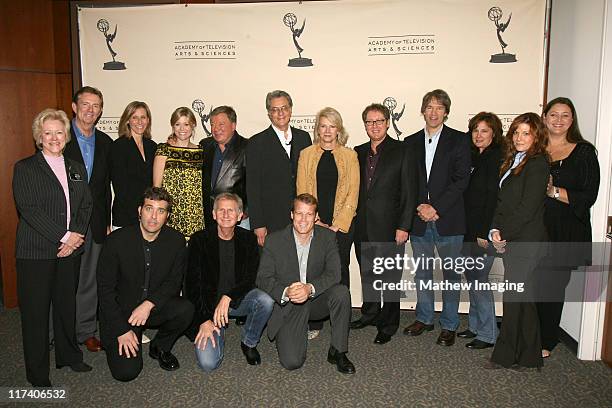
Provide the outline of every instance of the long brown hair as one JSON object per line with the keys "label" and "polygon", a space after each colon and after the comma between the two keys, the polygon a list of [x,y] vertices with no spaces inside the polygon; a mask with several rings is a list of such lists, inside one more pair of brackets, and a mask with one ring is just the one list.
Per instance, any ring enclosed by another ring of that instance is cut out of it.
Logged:
{"label": "long brown hair", "polygon": [[577,143],[586,142],[586,141],[581,134],[578,123],[578,119],[576,111],[574,105],[570,99],[565,97],[557,97],[547,103],[543,110],[543,118],[547,115],[550,109],[556,104],[566,105],[570,109],[572,116],[572,123],[569,128],[567,132],[566,138],[568,142],[573,143]]}
{"label": "long brown hair", "polygon": [[148,120],[148,124],[143,134],[143,138],[147,139],[151,139],[151,127],[152,125],[151,112],[148,106],[145,102],[139,101],[133,101],[127,105],[120,119],[118,129],[118,136],[121,137],[131,138],[131,130],[129,125],[129,121],[131,117],[137,109],[141,108],[145,110]]}
{"label": "long brown hair", "polygon": [[527,151],[525,156],[521,163],[511,172],[515,175],[519,175],[526,163],[530,158],[539,155],[543,155],[548,159],[546,148],[548,144],[548,134],[545,126],[540,116],[532,112],[528,112],[520,115],[515,118],[511,124],[504,140],[504,160],[500,170],[501,177],[512,165],[517,152],[513,142],[513,136],[519,125],[526,124],[530,126],[530,131],[534,138],[533,143]]}

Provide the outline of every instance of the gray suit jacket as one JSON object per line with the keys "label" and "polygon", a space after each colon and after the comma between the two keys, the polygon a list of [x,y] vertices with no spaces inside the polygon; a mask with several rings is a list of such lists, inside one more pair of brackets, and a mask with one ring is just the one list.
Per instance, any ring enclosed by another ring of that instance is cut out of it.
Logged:
{"label": "gray suit jacket", "polygon": [[[281,300],[284,289],[291,284],[300,280],[297,253],[293,232],[292,224],[281,230],[267,235],[258,271],[257,282],[258,287],[269,294],[275,301],[274,309],[268,324],[268,335],[271,340],[275,338],[286,317],[293,306],[291,302],[281,304]],[[315,225],[314,233],[309,252],[307,268],[307,282],[313,285],[315,289],[315,297],[319,296],[332,286],[340,282],[340,261],[335,233],[326,228]]]}

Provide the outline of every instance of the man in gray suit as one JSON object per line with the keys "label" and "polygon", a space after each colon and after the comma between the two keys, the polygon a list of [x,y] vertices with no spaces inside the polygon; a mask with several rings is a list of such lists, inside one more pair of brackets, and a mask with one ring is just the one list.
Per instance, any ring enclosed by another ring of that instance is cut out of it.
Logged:
{"label": "man in gray suit", "polygon": [[289,370],[301,368],[306,358],[308,320],[312,319],[317,320],[330,316],[332,338],[328,354],[328,362],[336,365],[339,372],[352,375],[356,369],[347,357],[349,322],[351,310],[350,296],[347,287],[340,284],[340,260],[334,232],[328,229],[314,225],[318,217],[316,198],[309,194],[302,194],[294,199],[291,214],[292,224],[283,229],[269,235],[266,239],[258,272],[257,285],[274,299],[275,304],[268,326],[268,335],[271,341],[275,339],[281,365]]}

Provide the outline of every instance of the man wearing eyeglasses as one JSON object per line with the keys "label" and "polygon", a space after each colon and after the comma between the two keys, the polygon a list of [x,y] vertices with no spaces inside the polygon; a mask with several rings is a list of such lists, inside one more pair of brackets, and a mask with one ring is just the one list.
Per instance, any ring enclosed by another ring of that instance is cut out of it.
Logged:
{"label": "man wearing eyeglasses", "polygon": [[302,130],[289,126],[293,103],[289,94],[281,90],[275,90],[266,95],[266,108],[271,124],[267,129],[251,137],[247,149],[247,197],[249,205],[250,225],[257,237],[258,245],[263,246],[267,234],[282,229],[291,223],[290,215],[292,206],[292,201],[296,193],[296,172],[300,151],[312,144],[309,134]]}
{"label": "man wearing eyeglasses", "polygon": [[[402,256],[404,252],[404,246],[408,238],[416,205],[417,191],[416,171],[411,153],[402,142],[391,138],[387,133],[389,126],[390,113],[387,107],[376,103],[366,107],[361,115],[370,141],[356,147],[360,168],[360,187],[357,214],[355,220],[355,248],[357,259],[360,265],[364,299],[361,309],[361,318],[350,323],[351,329],[360,329],[369,325],[376,326],[378,331],[373,343],[382,344],[388,343],[399,327],[400,308],[399,301],[399,292],[373,290],[372,265],[367,265],[361,254],[367,250],[365,244],[386,242],[395,244],[391,251]],[[386,274],[386,281],[401,279],[401,270],[398,274]]]}
{"label": "man wearing eyeglasses", "polygon": [[[470,151],[470,140],[466,134],[444,125],[450,112],[451,100],[445,90],[437,89],[426,94],[422,99],[421,112],[425,121],[425,128],[405,139],[408,148],[414,151],[418,162],[418,171],[419,193],[417,211],[414,217],[411,243],[414,255],[430,259],[434,258],[434,246],[442,259],[455,259],[461,255],[465,230],[465,218],[463,194],[469,183],[471,162]],[[433,280],[433,271],[428,264],[426,268],[418,267],[415,276],[417,294],[416,321],[404,329],[404,335],[417,336],[434,329],[434,292],[425,286]],[[458,290],[443,290],[443,308],[440,317],[441,332],[436,343],[445,346],[452,346],[455,342],[456,331],[459,325],[458,310],[460,295]],[[452,284],[460,282],[462,276],[450,268],[443,268],[444,280]]]}

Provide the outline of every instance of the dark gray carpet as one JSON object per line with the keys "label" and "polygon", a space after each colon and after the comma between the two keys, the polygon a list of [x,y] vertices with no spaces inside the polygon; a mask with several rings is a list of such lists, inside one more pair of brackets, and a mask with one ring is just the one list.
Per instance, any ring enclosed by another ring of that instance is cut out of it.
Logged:
{"label": "dark gray carpet", "polygon": [[[157,362],[145,355],[143,372],[135,381],[126,384],[113,381],[107,366],[104,353],[91,353],[84,351],[85,361],[95,367],[91,373],[73,373],[67,368],[56,370],[51,354],[51,381],[53,385],[66,387],[69,393],[69,405],[83,407],[193,407],[197,406],[256,407],[295,407],[328,406],[364,407],[379,406],[442,407],[612,407],[612,370],[603,363],[579,361],[563,344],[558,347],[541,372],[517,372],[510,370],[485,370],[481,368],[491,350],[475,351],[464,348],[465,340],[459,339],[455,347],[436,346],[437,330],[415,338],[406,337],[399,333],[388,344],[381,346],[372,343],[377,330],[371,327],[351,332],[349,356],[356,366],[357,374],[350,376],[340,374],[326,360],[330,331],[327,323],[320,337],[309,342],[307,362],[302,369],[292,372],[285,371],[278,363],[274,345],[265,338],[259,346],[263,362],[259,367],[247,366],[239,347],[239,329],[234,325],[229,328],[225,359],[220,369],[209,376],[197,369],[192,344],[183,336],[173,348],[182,365],[180,370],[170,373],[160,369]],[[19,311],[14,309],[0,311],[0,386],[27,386],[23,363]],[[413,312],[402,312],[402,329],[413,320]]]}

